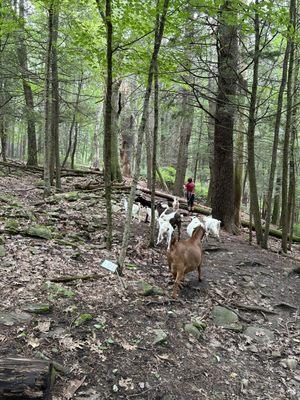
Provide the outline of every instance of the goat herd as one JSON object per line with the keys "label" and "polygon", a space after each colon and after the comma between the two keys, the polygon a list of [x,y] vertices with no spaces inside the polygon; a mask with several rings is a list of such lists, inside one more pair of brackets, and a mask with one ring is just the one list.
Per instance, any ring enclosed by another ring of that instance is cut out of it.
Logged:
{"label": "goat herd", "polygon": [[[172,298],[176,298],[178,293],[181,282],[186,274],[194,270],[198,271],[199,282],[201,281],[202,247],[204,239],[211,235],[219,240],[220,228],[221,221],[209,216],[205,217],[201,220],[193,215],[187,227],[187,231],[189,238],[185,240],[180,240],[182,218],[179,208],[179,200],[175,196],[173,202],[164,203],[160,202],[155,204],[155,219],[158,224],[159,231],[156,246],[166,238],[167,242],[167,255],[169,267],[175,281]],[[144,218],[146,223],[151,217],[151,201],[138,194],[135,199],[132,210],[132,218],[136,219],[140,222]],[[123,200],[125,212],[127,212],[128,204],[126,197]],[[176,227],[178,231],[178,238],[173,234]]]}

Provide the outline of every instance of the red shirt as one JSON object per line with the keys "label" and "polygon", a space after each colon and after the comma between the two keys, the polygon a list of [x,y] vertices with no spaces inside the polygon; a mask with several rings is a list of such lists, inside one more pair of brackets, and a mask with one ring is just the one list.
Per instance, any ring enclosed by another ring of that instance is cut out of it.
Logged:
{"label": "red shirt", "polygon": [[192,181],[191,183],[187,183],[185,186],[187,191],[188,192],[192,194],[196,193],[195,192],[195,185]]}

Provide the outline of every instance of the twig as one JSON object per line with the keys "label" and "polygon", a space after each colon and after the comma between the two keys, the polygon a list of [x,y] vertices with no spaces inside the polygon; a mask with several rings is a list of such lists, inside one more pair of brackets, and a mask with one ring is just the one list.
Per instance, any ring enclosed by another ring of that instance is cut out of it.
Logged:
{"label": "twig", "polygon": [[239,309],[242,309],[250,311],[256,312],[256,311],[268,314],[278,315],[279,314],[275,312],[267,309],[263,307],[259,306],[245,305],[237,303],[232,304],[232,307],[235,307]]}

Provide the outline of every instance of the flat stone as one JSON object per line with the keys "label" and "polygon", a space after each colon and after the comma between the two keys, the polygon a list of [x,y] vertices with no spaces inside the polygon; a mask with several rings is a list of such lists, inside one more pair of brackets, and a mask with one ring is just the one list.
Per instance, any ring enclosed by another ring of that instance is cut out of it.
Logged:
{"label": "flat stone", "polygon": [[24,306],[24,311],[25,311],[36,314],[43,314],[48,313],[51,311],[52,307],[50,304],[30,304],[25,307]]}
{"label": "flat stone", "polygon": [[2,245],[0,245],[0,257],[4,257],[6,255],[6,251],[4,246]]}
{"label": "flat stone", "polygon": [[49,229],[46,228],[46,227],[39,225],[35,225],[37,226],[32,226],[27,229],[26,231],[26,235],[34,237],[36,237],[48,240],[52,239],[52,234]]}
{"label": "flat stone", "polygon": [[193,336],[197,339],[200,339],[201,336],[201,332],[197,327],[192,324],[185,324],[184,329],[186,332]]}
{"label": "flat stone", "polygon": [[285,358],[287,359],[283,359],[280,361],[280,365],[291,370],[295,370],[297,368],[298,362],[295,358]]}
{"label": "flat stone", "polygon": [[259,343],[267,343],[271,341],[274,341],[274,332],[266,328],[254,325],[246,328],[244,332],[245,336],[247,336],[256,341]]}
{"label": "flat stone", "polygon": [[153,342],[153,344],[161,344],[165,343],[168,337],[168,334],[161,329],[158,329],[154,330],[154,331],[156,335],[155,338]]}
{"label": "flat stone", "polygon": [[226,329],[233,330],[239,332],[243,329],[242,325],[238,324],[239,320],[237,315],[232,311],[220,306],[214,306],[212,313],[214,322],[217,326],[221,326],[225,328]]}
{"label": "flat stone", "polygon": [[30,314],[22,312],[6,312],[0,313],[0,325],[11,326],[25,323],[31,321],[32,317]]}

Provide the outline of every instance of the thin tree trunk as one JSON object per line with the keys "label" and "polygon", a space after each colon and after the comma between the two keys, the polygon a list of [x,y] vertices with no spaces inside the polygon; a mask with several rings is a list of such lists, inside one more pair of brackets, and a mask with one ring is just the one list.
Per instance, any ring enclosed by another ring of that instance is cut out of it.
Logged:
{"label": "thin tree trunk", "polygon": [[266,202],[266,220],[264,233],[262,247],[267,249],[268,245],[268,241],[270,225],[272,208],[272,200],[277,160],[277,154],[279,138],[280,125],[282,112],[283,102],[283,97],[287,79],[288,61],[290,50],[290,43],[289,39],[286,48],[282,68],[282,75],[281,82],[278,95],[277,106],[277,110],[274,130],[274,134],[270,172]]}
{"label": "thin tree trunk", "polygon": [[147,86],[144,97],[142,116],[138,132],[138,136],[136,150],[135,167],[130,194],[128,202],[128,211],[126,217],[125,225],[121,250],[118,260],[120,271],[122,271],[123,266],[126,255],[128,244],[131,226],[132,208],[137,185],[140,173],[140,168],[142,144],[144,136],[146,124],[148,117],[148,111],[152,85],[155,64],[157,59],[163,35],[167,11],[168,9],[169,0],[164,0],[161,16],[159,12],[159,0],[157,2],[156,10],[157,16],[156,15],[155,39],[153,52],[149,68]]}
{"label": "thin tree trunk", "polygon": [[44,144],[44,193],[47,197],[51,192],[51,178],[50,174],[51,152],[51,141],[50,118],[50,82],[51,78],[50,74],[51,70],[51,58],[53,35],[53,3],[51,3],[48,10],[48,35],[46,55],[45,62],[45,78],[44,101],[45,114],[44,129],[44,135],[45,133]]}
{"label": "thin tree trunk", "polygon": [[57,53],[58,25],[59,23],[59,14],[58,5],[56,4],[53,11],[53,43],[51,55],[52,88],[51,121],[52,150],[51,165],[51,181],[53,180],[53,176],[54,166],[55,164],[56,187],[57,191],[61,189],[61,174],[60,163],[59,140],[59,83],[58,76]]}
{"label": "thin tree trunk", "polygon": [[148,122],[146,126],[146,135],[145,133],[146,141],[146,155],[147,175],[147,188],[151,190],[152,184],[152,158],[153,150],[152,146],[153,140],[153,135],[154,129],[152,130],[150,126],[149,120],[152,116],[150,114],[150,118],[148,118]]}
{"label": "thin tree trunk", "polygon": [[186,90],[182,90],[182,101],[181,106],[182,114],[182,118],[180,130],[180,135],[178,148],[175,179],[173,191],[174,195],[183,196],[183,186],[185,182],[185,178],[188,162],[188,148],[192,131],[193,126],[194,112],[194,107],[189,104],[189,92]]}
{"label": "thin tree trunk", "polygon": [[273,209],[271,223],[274,225],[278,225],[280,206],[280,202],[281,184],[281,176],[277,176],[275,187],[275,191]]}
{"label": "thin tree trunk", "polygon": [[207,204],[211,206],[212,197],[213,185],[214,187],[213,180],[214,148],[214,137],[215,123],[215,119],[210,116],[215,116],[216,110],[216,99],[212,98],[214,90],[213,85],[213,78],[209,76],[208,89],[210,94],[209,103],[209,111],[210,115],[208,117],[207,115],[208,121],[208,140],[209,162],[209,167],[210,175],[208,192],[207,197]]}
{"label": "thin tree trunk", "polygon": [[113,39],[113,28],[111,16],[111,0],[106,0],[105,15],[104,17],[102,12],[100,0],[96,0],[99,12],[101,16],[104,20],[106,25],[106,39],[107,43],[106,56],[107,67],[106,88],[105,105],[104,128],[104,168],[105,190],[105,194],[107,218],[107,233],[106,238],[107,248],[111,250],[112,240],[112,215],[111,194],[112,190],[111,185],[112,182],[111,177],[111,168],[112,146],[112,107],[113,85],[112,75],[113,61],[112,57],[113,53],[112,45]]}
{"label": "thin tree trunk", "polygon": [[154,67],[154,120],[153,139],[152,168],[151,191],[151,210],[150,233],[150,246],[154,248],[155,238],[155,198],[156,176],[157,152],[158,132],[159,110],[159,102],[158,93],[159,89],[158,82],[158,69],[157,60],[155,60]]}
{"label": "thin tree trunk", "polygon": [[71,154],[71,169],[74,169],[75,159],[75,155],[77,146],[78,136],[78,122],[76,122],[75,125],[75,132],[74,137],[73,146]]}
{"label": "thin tree trunk", "polygon": [[92,153],[93,151],[92,158],[92,166],[95,170],[99,170],[100,168],[100,122],[100,118],[102,114],[102,107],[99,106],[97,111],[96,118],[96,122],[94,130],[93,139],[93,148]]}
{"label": "thin tree trunk", "polygon": [[34,102],[33,95],[31,87],[29,83],[30,77],[30,73],[28,70],[27,53],[27,49],[24,34],[25,36],[25,23],[24,0],[19,0],[19,10],[20,24],[21,31],[19,37],[19,45],[17,49],[17,53],[20,66],[21,70],[22,82],[26,106],[27,130],[27,134],[28,138],[27,143],[27,165],[32,166],[37,166],[37,149],[36,132],[35,125]]}
{"label": "thin tree trunk", "polygon": [[200,123],[198,136],[197,149],[195,164],[194,169],[194,183],[196,183],[197,177],[198,166],[199,162],[200,154],[200,147],[202,134],[203,124],[203,115],[201,112],[200,119]]}
{"label": "thin tree trunk", "polygon": [[121,80],[117,80],[117,81],[113,83],[112,92],[112,129],[111,148],[112,146],[111,155],[111,177],[112,181],[116,181],[121,182],[122,180],[122,176],[120,167],[119,156],[119,122],[121,110],[122,109],[119,90],[122,82]]}
{"label": "thin tree trunk", "polygon": [[62,163],[62,168],[64,168],[68,159],[70,153],[72,148],[73,131],[75,126],[76,118],[78,110],[79,103],[81,90],[83,82],[83,75],[82,73],[80,81],[78,83],[78,88],[75,103],[74,108],[74,112],[70,128],[69,133],[68,147],[67,150],[66,155]]}
{"label": "thin tree trunk", "polygon": [[[260,51],[260,24],[258,10],[255,14],[254,26],[255,30],[255,47],[253,59],[253,75],[251,97],[250,101],[249,118],[247,133],[248,161],[248,172],[250,195],[250,213],[254,220],[254,224],[256,232],[256,240],[259,245],[262,241],[262,237],[263,233],[261,223],[256,178],[255,155],[255,148],[254,144],[255,140],[256,116],[256,105],[257,97],[258,77],[259,61]],[[259,5],[259,0],[256,0],[255,4]]]}
{"label": "thin tree trunk", "polygon": [[214,171],[213,176],[214,184],[212,198],[212,215],[216,218],[222,221],[226,230],[230,232],[235,232],[234,217],[234,188],[233,165],[233,134],[235,109],[234,100],[236,94],[238,49],[237,36],[237,27],[232,24],[228,24],[226,20],[226,16],[233,11],[230,0],[225,2],[221,9],[220,18],[218,29],[218,90],[216,110],[216,115],[214,139]]}
{"label": "thin tree trunk", "polygon": [[[281,247],[283,252],[286,253],[287,251],[287,247],[289,228],[288,201],[288,178],[289,170],[288,172],[289,160],[289,144],[291,132],[293,97],[292,88],[293,90],[293,81],[294,53],[295,47],[293,38],[289,38],[290,43],[289,62],[288,74],[287,87],[287,106],[285,131],[283,151],[282,170],[282,203],[281,207],[282,229],[282,238]],[[296,11],[296,4],[295,0],[290,0],[290,22],[294,29],[296,25],[295,17]]]}

